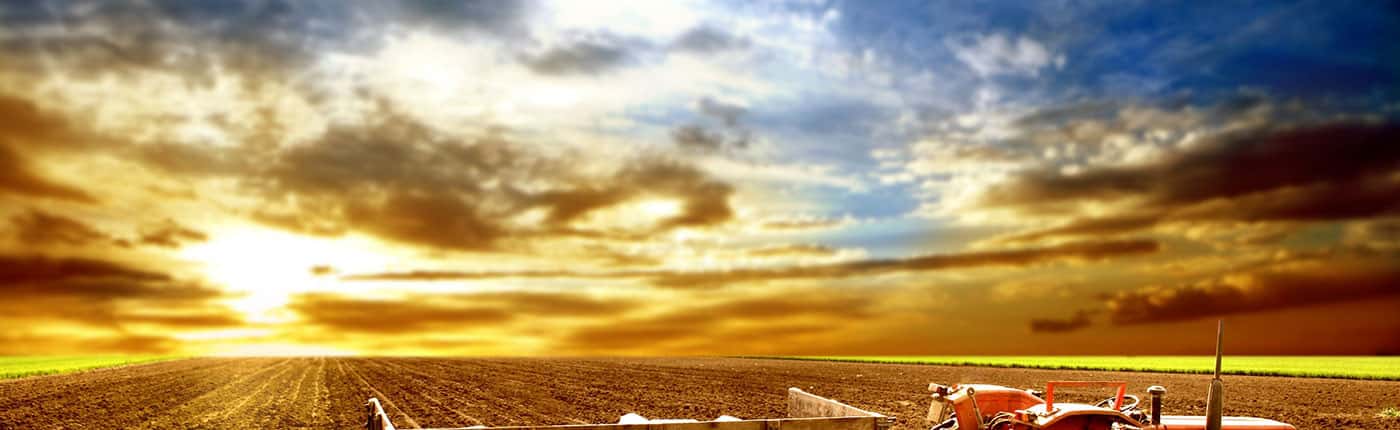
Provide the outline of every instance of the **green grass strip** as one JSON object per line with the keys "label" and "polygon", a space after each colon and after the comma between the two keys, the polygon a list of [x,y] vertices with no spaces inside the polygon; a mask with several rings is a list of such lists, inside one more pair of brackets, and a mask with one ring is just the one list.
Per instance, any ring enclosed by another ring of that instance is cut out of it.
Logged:
{"label": "green grass strip", "polygon": [[110,367],[146,363],[181,358],[173,356],[0,356],[0,380],[34,376],[68,373]]}
{"label": "green grass strip", "polygon": [[[756,358],[910,364],[1077,370],[1133,371],[1200,374],[1213,374],[1214,356],[773,356]],[[1400,357],[1394,356],[1225,356],[1222,373],[1234,375],[1308,377],[1372,380],[1400,380]]]}

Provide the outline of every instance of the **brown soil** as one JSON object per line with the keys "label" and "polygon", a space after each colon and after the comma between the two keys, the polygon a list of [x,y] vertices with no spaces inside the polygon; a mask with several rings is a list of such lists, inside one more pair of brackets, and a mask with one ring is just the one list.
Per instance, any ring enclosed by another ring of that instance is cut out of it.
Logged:
{"label": "brown soil", "polygon": [[[396,425],[402,428],[564,424],[613,422],[630,411],[650,417],[710,419],[725,414],[746,418],[781,417],[785,414],[785,389],[791,386],[899,418],[896,430],[922,430],[928,400],[927,383],[977,382],[1022,387],[1042,386],[1046,380],[1126,380],[1136,395],[1155,383],[1169,389],[1164,409],[1171,414],[1202,414],[1209,377],[1152,373],[1060,371],[721,358],[457,359],[385,358],[210,358],[185,360],[0,382],[0,429],[101,428],[359,428],[363,423],[363,402],[370,397],[379,397]],[[1265,417],[1292,423],[1300,429],[1400,429],[1400,419],[1377,417],[1382,408],[1400,406],[1400,382],[1227,376],[1227,414]]]}

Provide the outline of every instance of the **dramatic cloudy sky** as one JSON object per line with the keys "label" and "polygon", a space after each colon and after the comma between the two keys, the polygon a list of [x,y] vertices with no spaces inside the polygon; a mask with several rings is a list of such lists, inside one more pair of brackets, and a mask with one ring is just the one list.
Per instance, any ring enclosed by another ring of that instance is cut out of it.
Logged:
{"label": "dramatic cloudy sky", "polygon": [[272,1],[0,2],[0,353],[363,354],[1209,354],[1216,318],[1227,320],[1227,350],[1242,354],[1400,354],[1400,43],[1400,10],[1384,2],[1043,2],[617,1],[518,2],[504,1]]}

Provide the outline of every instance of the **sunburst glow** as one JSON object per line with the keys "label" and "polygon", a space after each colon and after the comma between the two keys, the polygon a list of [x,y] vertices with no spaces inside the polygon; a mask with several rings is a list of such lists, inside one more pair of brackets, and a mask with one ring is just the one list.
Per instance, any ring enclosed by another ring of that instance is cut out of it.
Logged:
{"label": "sunburst glow", "polygon": [[29,353],[539,355],[1199,354],[1217,319],[1231,320],[1226,349],[1239,354],[1396,354],[1400,346],[1400,110],[1399,13],[1373,4],[1292,2],[1143,4],[1059,2],[637,1],[342,1],[98,2],[43,0],[0,3],[0,322],[0,355]]}
{"label": "sunburst glow", "polygon": [[253,227],[243,227],[218,232],[214,239],[184,248],[180,253],[181,257],[200,265],[209,280],[225,287],[234,294],[230,304],[251,322],[266,323],[287,322],[295,317],[285,312],[284,307],[293,295],[314,292],[336,291],[335,270],[339,268],[354,268],[358,270],[386,270],[395,260],[379,246],[368,240],[353,238],[330,239],[311,237]]}

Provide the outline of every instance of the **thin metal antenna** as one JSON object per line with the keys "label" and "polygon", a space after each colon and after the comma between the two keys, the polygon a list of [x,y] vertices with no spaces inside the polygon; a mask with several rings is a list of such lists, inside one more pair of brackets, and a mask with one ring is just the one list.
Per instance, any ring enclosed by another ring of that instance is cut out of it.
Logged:
{"label": "thin metal antenna", "polygon": [[1220,378],[1221,372],[1221,361],[1223,349],[1223,320],[1219,320],[1217,331],[1216,357],[1214,378],[1211,382],[1207,397],[1206,430],[1222,430],[1223,408],[1223,401],[1224,391],[1223,382]]}
{"label": "thin metal antenna", "polygon": [[1217,337],[1215,364],[1214,379],[1220,379],[1221,373],[1221,364],[1223,352],[1223,320],[1218,320]]}

